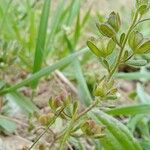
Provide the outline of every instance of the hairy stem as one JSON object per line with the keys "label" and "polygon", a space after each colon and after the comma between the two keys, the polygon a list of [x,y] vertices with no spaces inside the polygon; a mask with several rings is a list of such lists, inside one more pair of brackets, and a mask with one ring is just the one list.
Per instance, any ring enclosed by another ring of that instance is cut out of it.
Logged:
{"label": "hairy stem", "polygon": [[85,115],[91,110],[96,107],[99,102],[99,100],[94,100],[96,101],[92,101],[94,102],[87,108],[82,112],[75,118],[72,118],[71,122],[70,122],[69,126],[63,136],[62,135],[63,138],[61,142],[60,150],[63,150],[64,149],[64,145],[68,138],[74,126],[78,121],[79,119]]}
{"label": "hairy stem", "polygon": [[117,59],[116,64],[112,70],[111,71],[109,75],[108,79],[109,81],[118,67],[120,63],[122,57],[123,51],[124,53],[125,46],[127,42],[129,36],[136,23],[138,16],[138,12],[136,12],[132,23],[128,30],[127,34],[124,41],[120,50],[120,52]]}

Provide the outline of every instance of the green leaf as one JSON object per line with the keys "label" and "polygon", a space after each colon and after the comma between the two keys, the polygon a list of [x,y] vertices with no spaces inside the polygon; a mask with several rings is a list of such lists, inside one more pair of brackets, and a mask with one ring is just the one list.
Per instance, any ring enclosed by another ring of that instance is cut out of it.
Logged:
{"label": "green leaf", "polygon": [[77,16],[76,27],[75,26],[74,39],[74,47],[75,47],[79,39],[80,35],[81,26],[80,25],[80,11]]}
{"label": "green leaf", "polygon": [[140,141],[141,147],[142,145],[143,150],[150,150],[150,140],[148,139],[146,140],[144,140]]}
{"label": "green leaf", "polygon": [[137,115],[136,115],[130,118],[130,119],[127,124],[127,125],[131,132],[134,133],[135,130],[138,122],[142,120],[144,118],[145,114],[139,114]]}
{"label": "green leaf", "polygon": [[6,117],[0,116],[0,127],[7,131],[7,132],[12,133],[16,130],[16,124],[8,119],[4,118]]}
{"label": "green leaf", "polygon": [[89,8],[89,9],[86,13],[82,20],[83,20],[81,24],[82,28],[84,27],[88,20],[90,16],[91,8]]}
{"label": "green leaf", "polygon": [[110,67],[108,61],[104,59],[102,63],[103,63],[104,67],[109,71],[110,71]]}
{"label": "green leaf", "polygon": [[[39,29],[38,34],[36,45],[35,55],[34,58],[33,73],[38,72],[41,68],[43,60],[43,56],[45,47],[46,36],[47,32],[48,20],[50,8],[50,4],[51,0],[45,0],[44,3],[44,4],[41,17]],[[38,84],[38,80],[34,80],[36,81],[32,82],[32,86],[34,89],[37,85]]]}
{"label": "green leaf", "polygon": [[129,56],[129,52],[126,50],[124,53],[123,59],[125,60],[128,59]]}
{"label": "green leaf", "polygon": [[50,51],[53,47],[52,43],[54,42],[54,41],[58,30],[58,28],[60,33],[60,28],[62,24],[63,19],[65,19],[64,17],[67,13],[69,10],[69,8],[65,9],[64,8],[65,4],[64,6],[65,0],[63,0],[59,1],[59,2],[54,13],[53,13],[51,17],[52,19],[51,18],[51,22],[50,26],[51,30],[47,38],[46,48],[45,50],[45,54],[46,56],[49,52],[49,49]]}
{"label": "green leaf", "polygon": [[135,52],[138,46],[142,43],[143,39],[143,35],[139,32],[137,31],[133,31],[130,35],[128,41],[130,48]]}
{"label": "green leaf", "polygon": [[72,0],[72,2],[70,6],[71,6],[70,9],[67,21],[66,25],[67,23],[68,27],[70,25],[74,18],[78,13],[80,6],[80,0]]}
{"label": "green leaf", "polygon": [[104,56],[103,52],[99,49],[98,50],[97,46],[90,41],[87,41],[87,45],[94,54],[98,57],[101,57],[99,56],[103,57]]}
{"label": "green leaf", "polygon": [[150,73],[148,72],[134,72],[132,73],[118,73],[114,76],[117,78],[119,78],[127,80],[135,80],[144,79],[142,78],[149,80],[150,80]]}
{"label": "green leaf", "polygon": [[144,43],[138,48],[137,48],[135,52],[136,54],[140,54],[149,53],[150,51],[150,40]]}
{"label": "green leaf", "polygon": [[111,38],[116,34],[114,30],[109,24],[105,23],[101,24],[96,24],[98,29],[101,34],[107,37]]}
{"label": "green leaf", "polygon": [[132,115],[141,114],[145,114],[150,113],[150,104],[146,103],[148,104],[138,104],[127,106],[123,106],[111,109],[105,112],[109,113],[107,114],[116,115]]}
{"label": "green leaf", "polygon": [[[86,81],[82,72],[81,66],[79,61],[78,58],[75,58],[73,62],[73,66],[75,71],[75,76],[77,80],[78,84],[79,92],[80,99],[84,105],[89,106],[91,104],[92,100],[90,92],[87,85]],[[66,37],[66,41],[69,49],[71,53],[72,52],[74,48],[73,47],[70,40],[69,40],[67,36]]]}
{"label": "green leaf", "polygon": [[147,63],[147,61],[142,59],[140,60],[129,60],[125,63],[128,65],[135,67],[141,67],[146,65]]}
{"label": "green leaf", "polygon": [[[104,149],[109,150],[125,150],[123,147],[111,132],[106,128],[104,134],[106,135],[104,137],[99,139],[99,140],[101,144],[104,148]],[[101,122],[101,121],[95,114],[91,113],[88,115],[99,124],[102,125],[104,124]]]}
{"label": "green leaf", "polygon": [[73,104],[73,109],[72,114],[76,116],[76,115],[78,108],[78,102],[76,100]]}
{"label": "green leaf", "polygon": [[92,112],[95,114],[95,115],[102,123],[119,142],[122,147],[126,150],[128,149],[133,150],[141,150],[141,148],[139,144],[128,129],[128,128],[119,121],[103,112],[99,110],[96,110]]}
{"label": "green leaf", "polygon": [[110,39],[107,46],[107,53],[106,51],[107,55],[107,56],[111,54],[112,54],[112,53],[116,46],[116,43],[111,39]]}
{"label": "green leaf", "polygon": [[122,45],[124,41],[126,35],[124,34],[126,33],[122,33],[120,37],[120,44]]}
{"label": "green leaf", "polygon": [[10,0],[6,3],[8,4],[4,4],[6,5],[6,10],[5,8],[4,14],[2,20],[0,24],[0,34],[2,30],[3,32],[3,27],[5,22],[8,15],[8,12],[11,5],[13,1],[14,0]]}
{"label": "green leaf", "polygon": [[79,89],[79,95],[81,100],[84,105],[89,106],[91,104],[92,100],[92,98],[89,90],[85,79],[83,74],[82,71],[79,60],[76,59],[74,62],[74,66],[76,77],[78,83]]}

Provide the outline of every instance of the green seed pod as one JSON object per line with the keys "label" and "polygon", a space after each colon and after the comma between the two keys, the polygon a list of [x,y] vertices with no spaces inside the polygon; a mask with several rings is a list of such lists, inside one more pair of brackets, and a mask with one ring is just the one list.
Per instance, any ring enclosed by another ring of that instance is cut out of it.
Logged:
{"label": "green seed pod", "polygon": [[117,33],[119,31],[121,24],[121,22],[120,17],[118,13],[112,12],[109,17],[107,23],[108,21],[108,23]]}
{"label": "green seed pod", "polygon": [[149,53],[150,51],[150,40],[145,42],[137,48],[135,52],[136,54],[140,54]]}
{"label": "green seed pod", "polygon": [[138,46],[142,43],[143,39],[143,35],[137,31],[133,31],[130,35],[128,41],[130,48],[135,52]]}
{"label": "green seed pod", "polygon": [[102,23],[104,24],[97,24],[97,27],[100,33],[105,36],[111,38],[116,34],[114,29],[107,23]]}

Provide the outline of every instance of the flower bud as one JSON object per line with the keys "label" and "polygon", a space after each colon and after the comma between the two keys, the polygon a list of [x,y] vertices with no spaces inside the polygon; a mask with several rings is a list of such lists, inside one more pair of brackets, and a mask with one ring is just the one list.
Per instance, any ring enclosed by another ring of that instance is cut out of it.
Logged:
{"label": "flower bud", "polygon": [[137,7],[138,11],[140,14],[141,15],[145,14],[149,9],[149,4],[148,0],[135,0],[137,1],[136,5],[137,3]]}
{"label": "flower bud", "polygon": [[112,80],[108,82],[107,80],[103,80],[103,82],[102,80],[94,91],[94,96],[101,97],[101,98],[105,98],[111,95],[112,95],[116,94],[117,90],[114,86],[114,80]]}
{"label": "flower bud", "polygon": [[102,133],[105,128],[96,124],[96,122],[91,119],[88,119],[90,120],[85,121],[81,127],[82,132],[86,134],[88,136],[93,136],[93,137],[97,135],[102,135]]}
{"label": "flower bud", "polygon": [[111,38],[116,34],[114,29],[107,23],[102,23],[104,24],[97,24],[97,27],[100,33],[105,36]]}
{"label": "flower bud", "polygon": [[94,96],[102,97],[102,98],[106,96],[107,92],[107,90],[106,85],[105,85],[102,83],[100,83],[94,91]]}
{"label": "flower bud", "polygon": [[65,93],[61,93],[58,97],[57,95],[54,99],[53,97],[49,99],[49,105],[51,108],[51,109],[55,110],[63,106],[66,106],[70,101],[69,95],[68,95]]}
{"label": "flower bud", "polygon": [[39,150],[46,150],[46,148],[44,144],[40,144],[39,146]]}
{"label": "flower bud", "polygon": [[120,17],[118,13],[112,12],[109,17],[107,23],[108,21],[108,23],[117,33],[119,31],[121,24],[121,22]]}

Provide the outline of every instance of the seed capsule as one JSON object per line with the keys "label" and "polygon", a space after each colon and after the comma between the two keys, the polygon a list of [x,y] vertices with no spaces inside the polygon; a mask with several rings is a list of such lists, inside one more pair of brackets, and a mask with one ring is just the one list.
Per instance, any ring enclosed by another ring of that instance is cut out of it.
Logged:
{"label": "seed capsule", "polygon": [[128,42],[130,47],[133,51],[136,51],[137,47],[141,44],[143,40],[143,36],[140,32],[136,31],[134,31],[130,34]]}
{"label": "seed capsule", "polygon": [[48,125],[54,117],[54,114],[52,113],[47,113],[49,114],[44,114],[39,117],[39,122],[43,125]]}
{"label": "seed capsule", "polygon": [[109,17],[107,23],[108,21],[108,23],[117,33],[119,31],[121,24],[121,22],[120,17],[118,13],[112,12]]}
{"label": "seed capsule", "polygon": [[102,135],[103,132],[105,128],[96,124],[96,122],[91,119],[87,120],[86,120],[82,126],[81,128],[82,132],[89,136],[93,136],[93,137],[97,135]]}

